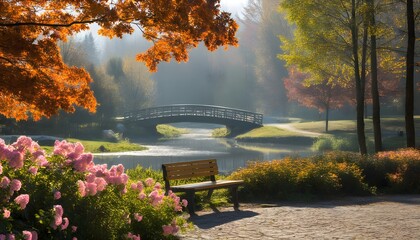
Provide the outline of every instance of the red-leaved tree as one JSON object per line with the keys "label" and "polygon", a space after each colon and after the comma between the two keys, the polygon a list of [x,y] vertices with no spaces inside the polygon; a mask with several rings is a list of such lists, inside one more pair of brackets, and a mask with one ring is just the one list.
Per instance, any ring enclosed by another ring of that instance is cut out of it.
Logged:
{"label": "red-leaved tree", "polygon": [[330,83],[326,81],[319,83],[307,84],[307,79],[309,79],[309,75],[298,71],[296,68],[288,68],[289,75],[284,80],[284,84],[287,91],[287,96],[290,101],[296,101],[305,107],[317,109],[320,113],[325,112],[325,119],[326,123],[325,127],[325,131],[328,132],[329,113],[330,109],[338,109],[342,107],[347,103],[350,103],[352,94],[351,89],[345,88],[341,86]]}

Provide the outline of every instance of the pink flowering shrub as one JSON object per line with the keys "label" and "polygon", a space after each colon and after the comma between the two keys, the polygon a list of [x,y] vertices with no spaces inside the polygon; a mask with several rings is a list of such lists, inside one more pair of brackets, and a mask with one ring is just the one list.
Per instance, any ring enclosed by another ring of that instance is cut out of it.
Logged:
{"label": "pink flowering shrub", "polygon": [[179,214],[186,205],[186,201],[171,193],[166,197],[160,183],[153,179],[135,180],[130,180],[124,169],[123,165],[113,166],[109,168],[105,165],[95,165],[93,161],[93,154],[85,153],[83,146],[79,143],[74,144],[63,141],[55,143],[53,155],[47,155],[36,142],[27,137],[20,137],[15,143],[8,145],[0,138],[0,239],[123,239],[163,239],[170,238],[185,226],[185,220]]}

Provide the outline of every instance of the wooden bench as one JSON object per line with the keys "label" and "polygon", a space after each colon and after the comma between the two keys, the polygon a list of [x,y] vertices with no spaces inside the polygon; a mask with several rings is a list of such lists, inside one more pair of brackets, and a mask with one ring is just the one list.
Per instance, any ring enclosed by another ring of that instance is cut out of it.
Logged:
{"label": "wooden bench", "polygon": [[[208,199],[210,199],[214,189],[229,188],[231,192],[235,210],[239,209],[237,190],[240,185],[243,184],[243,180],[216,180],[215,175],[218,174],[217,160],[213,159],[207,160],[200,160],[185,162],[162,164],[163,176],[165,183],[166,195],[171,190],[174,192],[185,192],[187,195],[189,215],[195,215],[194,208],[195,205],[194,200],[195,192],[208,190]],[[170,180],[187,179],[197,178],[198,177],[209,177],[209,181],[200,182],[188,184],[173,186],[170,185]]]}

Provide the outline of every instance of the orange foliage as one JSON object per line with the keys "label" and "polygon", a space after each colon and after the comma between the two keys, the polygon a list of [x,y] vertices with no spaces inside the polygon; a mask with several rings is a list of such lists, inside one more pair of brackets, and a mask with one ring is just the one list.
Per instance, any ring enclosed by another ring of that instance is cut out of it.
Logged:
{"label": "orange foliage", "polygon": [[44,116],[49,117],[55,114],[61,109],[70,112],[74,111],[74,106],[78,105],[94,113],[96,106],[96,101],[89,87],[91,79],[88,73],[82,69],[68,66],[63,63],[57,45],[57,41],[66,41],[67,36],[89,29],[89,23],[97,23],[100,27],[99,34],[111,38],[133,33],[135,29],[140,29],[147,40],[153,41],[154,45],[144,53],[138,54],[137,59],[145,62],[151,71],[156,71],[158,63],[162,61],[169,61],[173,58],[177,61],[188,61],[188,51],[203,42],[210,51],[214,50],[221,46],[237,45],[237,40],[235,36],[238,26],[228,13],[220,11],[220,0],[121,0],[107,1],[85,0],[35,1],[20,0],[0,1],[0,114],[19,120],[31,117],[36,120]]}

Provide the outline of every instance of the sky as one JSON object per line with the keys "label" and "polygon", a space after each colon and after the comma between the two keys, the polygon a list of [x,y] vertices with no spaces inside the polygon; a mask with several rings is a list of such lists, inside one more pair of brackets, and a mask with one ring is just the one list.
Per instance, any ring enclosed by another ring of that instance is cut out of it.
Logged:
{"label": "sky", "polygon": [[248,1],[249,0],[221,0],[221,6],[223,10],[227,11],[232,13],[232,16],[236,16],[236,14],[239,14]]}

